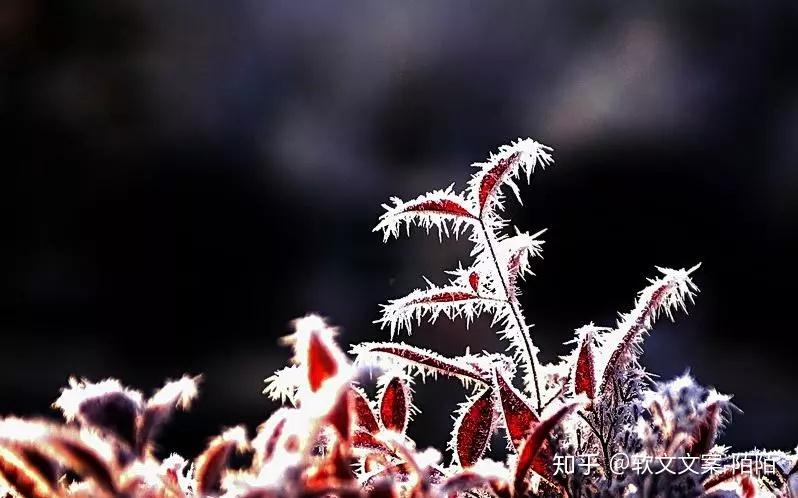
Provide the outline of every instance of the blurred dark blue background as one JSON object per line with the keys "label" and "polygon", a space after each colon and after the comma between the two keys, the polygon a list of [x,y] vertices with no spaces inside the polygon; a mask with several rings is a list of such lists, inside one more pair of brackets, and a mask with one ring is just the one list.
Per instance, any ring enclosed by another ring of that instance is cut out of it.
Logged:
{"label": "blurred dark blue background", "polygon": [[[544,261],[536,263],[524,302],[546,361],[556,359],[573,329],[589,321],[612,325],[616,311],[628,309],[655,265],[678,267],[704,262],[696,280],[703,290],[689,316],[660,324],[647,344],[646,365],[666,378],[690,369],[701,381],[733,394],[741,410],[723,441],[741,446],[793,447],[798,441],[794,335],[798,240],[798,65],[796,61],[798,11],[795,2],[664,1],[660,2],[462,2],[60,1],[6,0],[0,2],[0,117],[2,148],[0,413],[45,413],[69,374],[97,379],[114,376],[147,391],[185,372],[207,374],[203,394],[194,411],[171,426],[164,448],[194,453],[223,425],[259,423],[274,406],[261,396],[262,380],[290,356],[275,344],[293,318],[315,310],[341,326],[344,343],[388,337],[373,326],[378,304],[420,285],[422,273],[435,279],[467,254],[468,246],[421,236],[384,245],[371,230],[385,200],[468,180],[469,164],[517,136],[530,136],[555,147],[557,166],[537,176],[514,220],[525,229],[549,228]],[[450,426],[449,413],[462,396],[461,387],[443,382],[417,387],[422,413],[412,432],[423,442],[443,446]],[[502,346],[482,321],[465,334],[461,324],[442,321],[409,339],[450,353]]]}

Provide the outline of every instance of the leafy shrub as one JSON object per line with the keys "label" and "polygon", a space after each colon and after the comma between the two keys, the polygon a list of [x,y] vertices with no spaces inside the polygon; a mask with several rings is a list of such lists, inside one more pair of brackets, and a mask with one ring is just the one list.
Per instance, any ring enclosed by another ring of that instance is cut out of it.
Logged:
{"label": "leafy shrub", "polygon": [[[0,420],[0,474],[9,494],[27,498],[121,496],[138,497],[353,497],[553,496],[586,497],[619,496],[793,496],[796,488],[796,454],[759,451],[735,454],[716,442],[731,407],[729,397],[699,386],[688,376],[655,385],[638,362],[642,342],[661,314],[669,317],[692,301],[698,290],[690,277],[698,266],[685,270],[662,269],[638,295],[633,310],[621,315],[614,328],[589,324],[576,330],[571,353],[552,364],[541,364],[520,300],[520,280],[531,273],[530,261],[542,253],[541,233],[508,232],[509,221],[502,216],[506,189],[520,198],[517,182],[553,162],[549,148],[527,138],[501,148],[484,163],[479,163],[465,191],[436,190],[409,201],[393,198],[375,229],[389,239],[414,226],[437,231],[440,238],[465,234],[473,245],[470,265],[449,271],[450,279],[443,287],[431,283],[385,305],[377,323],[394,335],[409,331],[423,319],[463,318],[467,326],[477,315],[490,314],[497,333],[508,342],[512,355],[482,352],[451,358],[400,342],[372,342],[352,346],[353,362],[335,343],[335,330],[315,315],[294,321],[295,333],[287,339],[294,351],[293,364],[267,378],[266,394],[291,405],[274,412],[250,441],[243,426],[225,430],[192,462],[174,454],[161,462],[153,452],[153,440],[175,410],[188,408],[197,393],[198,377],[170,382],[148,399],[110,379],[95,384],[72,379],[55,404],[65,417],[65,424],[14,418]],[[450,465],[433,449],[419,450],[406,431],[416,410],[412,403],[414,378],[440,375],[460,380],[469,394],[456,413],[450,444]],[[377,400],[371,400],[354,380],[362,369],[379,371]],[[509,455],[503,463],[486,458],[489,441],[496,430],[505,435]],[[229,460],[236,451],[250,457],[243,469],[231,470]]]}

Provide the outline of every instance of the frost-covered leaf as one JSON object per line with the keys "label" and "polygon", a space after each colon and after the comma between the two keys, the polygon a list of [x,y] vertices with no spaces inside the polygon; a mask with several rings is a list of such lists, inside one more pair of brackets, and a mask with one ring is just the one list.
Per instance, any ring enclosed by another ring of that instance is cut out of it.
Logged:
{"label": "frost-covered leaf", "polygon": [[113,494],[117,493],[117,473],[113,443],[105,441],[95,434],[87,431],[77,432],[70,430],[61,429],[51,431],[38,442],[37,446],[65,467],[73,470],[80,475],[95,482],[103,490]]}
{"label": "frost-covered leaf", "polygon": [[7,484],[16,496],[27,498],[56,498],[58,495],[46,478],[40,474],[36,468],[27,461],[22,454],[0,446],[0,491],[2,488],[2,484]]}
{"label": "frost-covered leaf", "polygon": [[379,381],[380,389],[379,413],[383,426],[387,429],[402,434],[406,431],[409,420],[413,411],[412,400],[412,391],[410,387],[410,379],[400,373],[389,373],[380,377]]}
{"label": "frost-covered leaf", "polygon": [[704,409],[702,415],[691,436],[690,440],[687,444],[685,449],[687,454],[700,457],[708,452],[714,447],[720,426],[722,422],[722,411],[724,402],[719,400],[710,402]]}
{"label": "frost-covered leaf", "polygon": [[[286,338],[286,342],[293,345],[294,353],[294,361],[299,367],[304,378],[297,390],[298,394],[307,389],[311,395],[320,393],[325,385],[329,384],[328,388],[334,391],[350,381],[351,373],[347,358],[334,341],[335,329],[327,325],[323,319],[316,315],[310,315],[294,321],[295,332]],[[331,396],[327,396],[327,402],[332,403]]]}
{"label": "frost-covered leaf", "polygon": [[317,334],[312,334],[310,338],[308,353],[307,372],[308,370],[308,381],[312,391],[319,391],[323,382],[337,374],[338,370],[338,366],[333,356],[321,340]]}
{"label": "frost-covered leaf", "polygon": [[605,393],[612,377],[627,365],[636,361],[639,354],[640,344],[646,332],[650,330],[661,312],[672,319],[674,310],[680,308],[686,311],[686,301],[692,302],[697,289],[689,275],[700,266],[696,265],[688,270],[675,270],[657,267],[663,276],[655,279],[649,279],[649,285],[639,293],[635,307],[630,313],[622,315],[616,328],[612,331],[599,336],[600,351],[597,357],[596,373],[601,380],[599,394]]}
{"label": "frost-covered leaf", "polygon": [[[515,180],[525,173],[528,182],[535,167],[544,167],[552,162],[550,148],[530,139],[521,139],[507,146],[503,146],[485,162],[473,164],[479,170],[473,174],[463,195],[457,195],[450,189],[433,192],[408,203],[398,201],[381,219],[378,228],[385,232],[386,239],[392,235],[398,235],[401,218],[418,219],[407,210],[420,206],[445,211],[447,217],[454,216],[454,223],[467,223],[472,229],[469,239],[474,245],[471,255],[475,260],[470,267],[447,272],[456,277],[447,285],[440,287],[428,282],[427,289],[417,289],[405,297],[391,301],[382,308],[381,318],[376,322],[384,328],[389,328],[392,336],[403,329],[411,333],[411,327],[427,316],[432,323],[442,314],[451,319],[464,318],[467,326],[477,316],[486,312],[493,315],[492,325],[496,326],[501,337],[510,341],[515,360],[523,365],[525,372],[525,389],[536,396],[537,406],[541,405],[541,389],[546,387],[539,378],[537,352],[530,335],[530,326],[526,323],[518,299],[518,279],[529,272],[529,256],[539,255],[542,242],[534,235],[518,232],[513,238],[501,233],[508,223],[499,216],[503,198],[502,187],[507,186],[519,195]],[[436,215],[421,219],[426,228],[437,225],[441,235],[448,234],[444,220],[453,218],[441,218]],[[454,202],[443,208],[442,199]],[[491,383],[489,369],[487,383]]]}
{"label": "frost-covered leaf", "polygon": [[539,421],[537,416],[524,398],[504,377],[498,370],[494,370],[495,390],[498,394],[505,427],[509,441],[512,447],[517,450],[528,434]]}
{"label": "frost-covered leaf", "polygon": [[462,317],[469,323],[484,310],[492,307],[497,304],[483,299],[469,287],[447,286],[440,287],[428,282],[428,288],[415,290],[403,298],[392,300],[387,304],[382,306],[382,317],[375,322],[383,328],[389,328],[392,336],[403,329],[410,333],[414,322],[420,325],[422,318],[428,316],[431,324],[442,314],[451,319]]}
{"label": "frost-covered leaf", "polygon": [[686,374],[667,382],[657,383],[655,388],[644,393],[642,405],[648,412],[649,423],[638,427],[638,432],[644,445],[650,448],[651,452],[670,454],[675,453],[683,453],[693,457],[702,458],[716,448],[715,443],[723,422],[723,413],[732,408],[730,397],[699,385],[690,375]]}
{"label": "frost-covered leaf", "polygon": [[513,487],[515,496],[522,496],[526,488],[526,481],[529,471],[535,467],[536,460],[553,429],[562,422],[567,415],[579,405],[576,403],[569,403],[559,408],[549,416],[544,418],[532,431],[521,446],[517,460],[514,475],[514,483]]}
{"label": "frost-covered leaf", "polygon": [[244,427],[235,427],[227,430],[222,434],[211,440],[206,449],[197,460],[195,476],[195,484],[197,492],[201,495],[205,495],[218,493],[221,489],[222,478],[227,470],[228,460],[236,449],[243,450],[247,445],[246,433]]}
{"label": "frost-covered leaf", "polygon": [[586,395],[588,399],[594,399],[596,386],[593,344],[594,340],[592,330],[588,329],[582,335],[574,373],[574,390],[575,394],[582,394]]}
{"label": "frost-covered leaf", "polygon": [[351,438],[352,446],[356,449],[366,450],[369,452],[377,452],[387,454],[393,454],[393,451],[373,434],[362,430],[356,430]]}
{"label": "frost-covered leaf", "polygon": [[400,362],[413,368],[423,377],[427,375],[437,376],[438,374],[458,379],[466,383],[488,383],[482,374],[473,364],[447,358],[435,352],[401,343],[362,343],[352,348],[351,353],[357,356],[356,364],[369,364],[377,362],[379,358],[386,358]]}
{"label": "frost-covered leaf", "polygon": [[109,432],[133,448],[136,437],[136,420],[142,410],[142,396],[140,392],[124,388],[116,379],[107,379],[97,383],[69,378],[69,387],[62,390],[61,396],[54,402],[53,406],[61,410],[65,418],[69,422],[76,420],[83,426],[92,427]]}
{"label": "frost-covered leaf", "polygon": [[188,409],[198,394],[198,385],[202,378],[201,376],[194,377],[184,376],[177,380],[168,382],[148,400],[144,409],[136,424],[136,437],[135,448],[136,454],[141,455],[147,450],[157,434],[160,428],[172,415],[176,409]]}
{"label": "frost-covered leaf", "polygon": [[536,166],[545,167],[553,162],[550,152],[551,148],[530,139],[520,139],[512,144],[500,147],[498,152],[490,155],[487,161],[473,164],[479,171],[473,175],[468,185],[469,198],[478,208],[480,217],[497,208],[501,210],[502,198],[500,190],[502,186],[508,186],[520,201],[520,194],[514,180],[524,174],[528,183]]}
{"label": "frost-covered leaf", "polygon": [[455,463],[464,468],[474,465],[482,456],[487,448],[495,423],[494,395],[491,389],[486,388],[470,398],[465,402],[461,404],[456,417],[450,446],[454,451]]}
{"label": "frost-covered leaf", "polygon": [[336,430],[339,442],[343,444],[348,444],[354,420],[354,394],[350,387],[338,390],[335,400],[327,411],[324,421]]}
{"label": "frost-covered leaf", "polygon": [[[465,318],[466,325],[480,313],[489,312],[496,332],[509,341],[513,357],[484,351],[449,357],[406,344],[368,343],[353,347],[357,367],[378,367],[378,404],[353,383],[355,370],[334,340],[335,330],[313,314],[294,323],[294,365],[269,377],[265,392],[276,400],[290,400],[296,407],[280,409],[258,429],[251,465],[229,460],[234,451],[248,446],[243,428],[235,428],[214,439],[194,464],[174,454],[162,462],[152,447],[156,430],[178,408],[186,408],[197,395],[197,379],[188,377],[169,383],[145,403],[139,394],[109,380],[94,384],[72,380],[55,405],[63,411],[68,424],[10,418],[0,420],[0,498],[7,493],[26,498],[93,498],[97,497],[188,498],[221,495],[225,498],[328,497],[357,498],[444,497],[602,496],[798,496],[798,457],[793,453],[763,451],[733,453],[717,443],[731,398],[699,385],[687,374],[669,382],[654,384],[638,362],[640,342],[662,312],[669,316],[697,293],[688,270],[666,270],[639,294],[634,310],[621,316],[616,329],[604,329],[590,325],[578,330],[572,351],[555,364],[540,364],[520,298],[519,279],[530,273],[530,259],[541,254],[539,234],[505,233],[511,222],[501,217],[504,185],[518,195],[516,179],[552,162],[548,148],[528,139],[503,147],[478,169],[463,194],[449,188],[388,206],[376,229],[389,238],[412,225],[438,229],[440,237],[468,232],[472,261],[446,272],[451,278],[444,286],[431,285],[385,307],[379,323],[395,332],[425,318]],[[457,411],[450,444],[454,463],[443,469],[436,449],[419,450],[405,432],[412,413],[411,375],[447,376],[459,380],[472,393]],[[716,469],[701,476],[655,471],[653,476],[639,474],[608,475],[607,460],[614,453],[644,460],[683,455],[705,464],[715,461]],[[482,459],[495,428],[505,427],[511,454],[505,464]],[[576,474],[556,476],[557,457],[578,456]],[[599,457],[592,472],[582,473],[587,454]],[[523,392],[515,389],[516,369],[521,364]],[[755,463],[747,475],[738,464],[745,458]],[[568,413],[583,404],[578,417]],[[776,462],[768,471],[766,457]]]}
{"label": "frost-covered leaf", "polygon": [[367,396],[359,387],[352,386],[353,407],[355,419],[355,423],[357,427],[371,434],[375,434],[380,430],[378,422],[376,417],[374,408]]}
{"label": "frost-covered leaf", "polygon": [[276,452],[278,442],[283,435],[289,417],[296,415],[296,409],[282,408],[273,413],[258,429],[257,435],[252,442],[252,446],[255,451],[255,455],[253,461],[257,468],[270,461]]}
{"label": "frost-covered leaf", "polygon": [[468,201],[458,194],[454,193],[451,186],[443,190],[437,190],[420,196],[410,201],[403,201],[396,197],[392,198],[393,205],[382,205],[387,210],[380,218],[379,222],[373,231],[382,231],[386,241],[391,237],[398,237],[403,224],[407,229],[408,233],[412,225],[417,225],[429,231],[433,227],[437,228],[441,237],[444,235],[448,236],[450,228],[455,235],[476,221],[476,215],[472,212]]}

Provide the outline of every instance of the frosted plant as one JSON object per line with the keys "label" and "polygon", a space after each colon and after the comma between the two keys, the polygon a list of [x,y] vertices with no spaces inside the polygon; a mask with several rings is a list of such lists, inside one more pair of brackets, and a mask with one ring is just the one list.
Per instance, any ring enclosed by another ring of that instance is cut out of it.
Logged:
{"label": "frosted plant", "polygon": [[525,384],[535,397],[538,410],[541,406],[540,366],[518,298],[518,280],[530,271],[529,258],[541,255],[542,243],[538,238],[542,232],[531,235],[519,232],[510,237],[502,232],[509,222],[500,216],[505,198],[501,188],[507,186],[521,200],[516,180],[523,176],[529,180],[534,169],[552,163],[549,148],[527,138],[502,148],[486,162],[473,164],[477,169],[464,193],[454,193],[451,186],[444,190],[437,190],[406,202],[393,197],[393,206],[385,205],[386,210],[375,229],[384,233],[385,239],[398,236],[403,224],[408,232],[414,223],[426,229],[437,228],[440,237],[467,231],[474,246],[472,253],[473,263],[467,268],[459,268],[448,273],[454,277],[446,286],[438,287],[428,281],[426,289],[418,289],[403,298],[394,300],[383,307],[380,324],[390,328],[391,334],[404,329],[409,332],[413,324],[428,315],[432,322],[442,314],[450,318],[463,316],[468,324],[477,315],[487,312],[493,314],[494,322],[499,324],[502,336],[509,340],[514,351],[514,358],[522,364],[527,377]]}
{"label": "frosted plant", "polygon": [[[294,333],[285,340],[295,351],[292,364],[267,378],[266,395],[291,405],[276,410],[250,437],[244,427],[232,427],[211,440],[202,454],[190,461],[174,453],[163,460],[154,449],[158,434],[176,410],[188,409],[197,396],[199,377],[187,376],[167,384],[149,398],[110,379],[96,383],[72,378],[54,405],[64,415],[65,423],[11,417],[0,420],[0,497],[47,498],[87,497],[178,498],[221,496],[232,498],[371,498],[590,497],[711,497],[798,496],[798,459],[794,453],[758,450],[737,454],[717,442],[732,406],[729,397],[699,385],[688,374],[666,383],[654,384],[638,361],[643,340],[660,317],[686,310],[698,291],[691,278],[698,266],[677,270],[661,268],[638,295],[633,307],[612,326],[585,325],[575,331],[571,351],[554,364],[541,364],[520,301],[519,280],[530,274],[530,259],[542,254],[541,232],[531,235],[512,228],[502,216],[505,189],[519,197],[518,180],[529,181],[535,169],[552,163],[550,149],[528,138],[502,148],[477,168],[464,193],[440,189],[407,202],[395,198],[375,227],[388,239],[415,225],[444,237],[466,234],[474,247],[469,265],[449,271],[450,281],[441,287],[431,283],[385,305],[378,323],[392,334],[408,333],[423,319],[463,319],[467,326],[477,315],[490,314],[496,332],[508,342],[512,355],[483,352],[451,357],[400,342],[371,342],[352,346],[353,361],[336,345],[336,330],[314,315],[294,321]],[[413,380],[440,376],[452,377],[463,383],[465,400],[456,412],[448,458],[435,449],[419,449],[406,432],[415,414]],[[502,461],[490,460],[488,444],[496,430],[505,434],[509,455]],[[356,381],[362,370],[379,370],[374,399]],[[231,456],[241,453],[243,464],[231,469]]]}
{"label": "frosted plant", "polygon": [[[463,318],[467,326],[478,315],[489,313],[498,334],[509,342],[513,358],[488,353],[452,358],[402,343],[365,343],[352,348],[359,364],[404,364],[407,373],[458,378],[472,393],[457,411],[450,445],[454,470],[476,466],[486,451],[492,432],[502,428],[512,454],[507,466],[513,473],[512,493],[536,492],[573,495],[603,493],[634,495],[635,485],[624,472],[612,472],[612,457],[619,454],[631,459],[640,455],[698,458],[711,451],[722,453],[723,448],[714,446],[714,439],[730,406],[728,398],[714,393],[702,402],[705,406],[677,413],[678,402],[659,412],[670,417],[668,430],[652,425],[651,413],[659,404],[648,401],[662,392],[650,390],[650,380],[638,362],[642,341],[662,313],[672,320],[674,312],[690,304],[698,290],[690,277],[699,265],[686,269],[657,268],[659,274],[640,292],[632,311],[621,315],[615,327],[599,327],[591,323],[576,330],[573,351],[556,364],[541,365],[520,301],[519,279],[530,273],[530,259],[541,255],[543,230],[532,235],[514,228],[509,235],[510,222],[502,216],[505,190],[510,190],[520,202],[518,179],[529,181],[534,170],[552,164],[551,149],[528,138],[503,147],[485,162],[473,164],[476,170],[463,193],[454,192],[453,186],[425,194],[409,201],[393,198],[374,230],[383,232],[385,241],[416,225],[426,230],[437,229],[439,238],[467,234],[473,246],[470,263],[448,272],[452,277],[446,285],[438,286],[426,279],[426,287],[384,304],[378,323],[392,333],[409,332],[425,318],[433,322],[442,315],[450,319]],[[564,479],[554,474],[553,463],[555,456],[594,455],[601,461],[592,478],[575,474]],[[721,485],[719,479],[702,481],[694,478],[658,479],[656,493],[669,497],[680,489],[689,494]],[[520,365],[523,372],[520,382],[515,379],[515,364]],[[672,439],[666,444],[658,440],[665,432]],[[636,489],[651,489],[652,484],[637,483]],[[687,376],[678,382],[693,385]],[[784,465],[786,456],[774,453]],[[759,475],[759,481],[766,482],[769,476]],[[783,475],[780,488],[788,486]]]}

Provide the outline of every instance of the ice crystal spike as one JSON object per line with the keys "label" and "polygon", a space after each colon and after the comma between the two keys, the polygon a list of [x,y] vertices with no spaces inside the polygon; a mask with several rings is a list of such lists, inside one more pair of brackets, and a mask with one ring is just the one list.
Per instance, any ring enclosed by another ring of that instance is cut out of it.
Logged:
{"label": "ice crystal spike", "polygon": [[304,378],[304,374],[298,365],[292,365],[276,371],[269,377],[264,380],[266,386],[263,391],[270,399],[283,403],[287,401],[295,405],[297,400],[297,389],[303,384]]}

